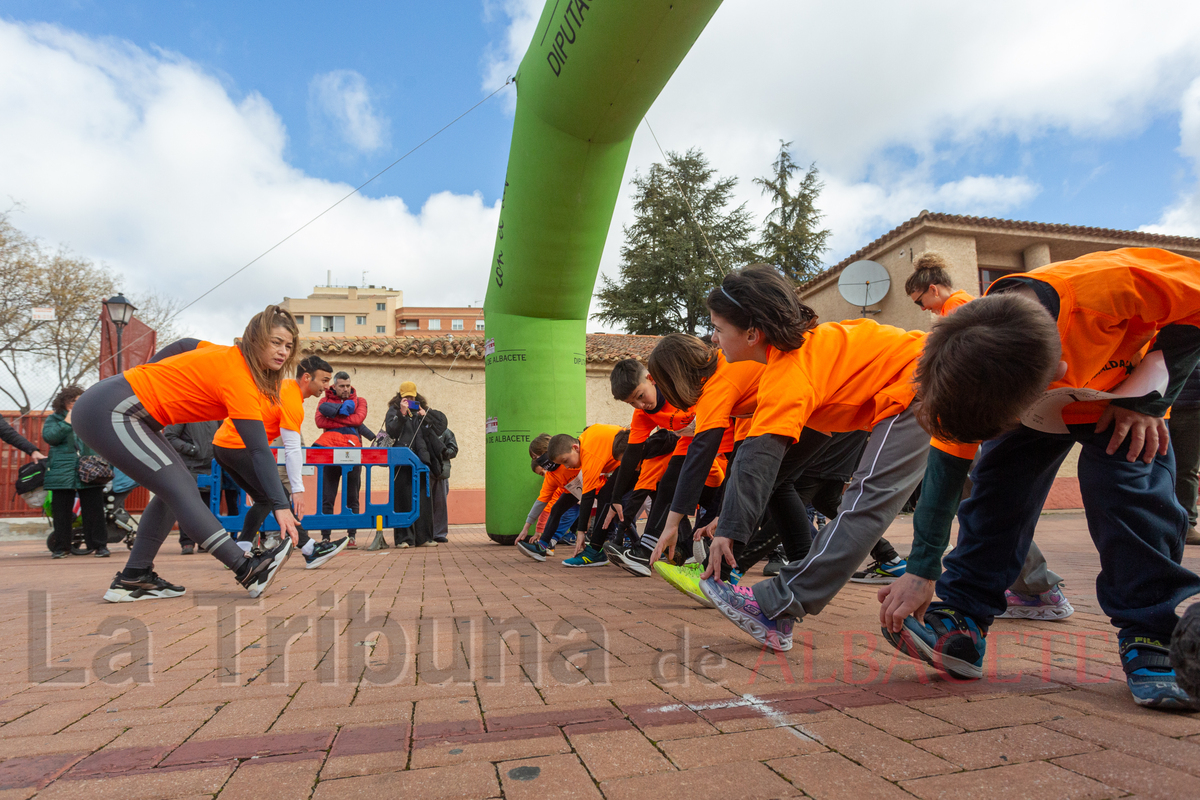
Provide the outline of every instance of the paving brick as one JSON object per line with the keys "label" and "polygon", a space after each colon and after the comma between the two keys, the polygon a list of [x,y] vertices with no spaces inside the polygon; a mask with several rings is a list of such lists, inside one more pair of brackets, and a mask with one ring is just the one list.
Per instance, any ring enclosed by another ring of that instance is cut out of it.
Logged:
{"label": "paving brick", "polygon": [[410,726],[406,723],[395,725],[373,726],[347,726],[340,730],[330,752],[330,757],[348,756],[407,751],[409,743]]}
{"label": "paving brick", "polygon": [[86,753],[60,753],[51,755],[25,756],[8,759],[0,763],[0,789],[13,789],[32,786],[38,788],[45,786],[73,765],[85,757]]}
{"label": "paving brick", "polygon": [[966,769],[976,769],[1097,751],[1099,747],[1076,738],[1059,733],[1037,725],[1008,727],[920,740],[915,745]]}
{"label": "paving brick", "polygon": [[588,708],[575,708],[557,709],[549,708],[532,713],[507,716],[489,715],[486,724],[487,730],[496,731],[547,726],[561,727],[567,725],[617,719],[622,718],[622,713],[615,707],[610,704]]}
{"label": "paving brick", "polygon": [[376,800],[382,797],[410,797],[425,800],[473,800],[500,796],[500,787],[495,767],[488,763],[475,762],[458,764],[452,767],[421,769],[333,780],[323,780],[319,782],[313,795],[313,800]]}
{"label": "paving brick", "polygon": [[39,794],[37,798],[49,798],[53,800],[94,800],[98,798],[120,798],[124,800],[157,800],[197,794],[212,795],[219,791],[235,768],[233,762],[196,769],[159,769],[131,774],[75,781],[57,781]]}
{"label": "paving brick", "polygon": [[913,740],[963,732],[959,727],[900,703],[881,706],[870,706],[844,709],[846,714],[876,727],[897,738],[908,740]]}
{"label": "paving brick", "polygon": [[307,798],[313,789],[321,763],[320,758],[282,763],[260,763],[252,761],[243,762],[221,791],[221,799],[226,800],[260,800],[265,797],[292,798]]}
{"label": "paving brick", "polygon": [[925,800],[959,800],[965,797],[975,800],[1045,800],[1049,798],[1070,798],[1074,800],[1098,800],[1123,796],[1122,791],[1046,762],[1029,763],[900,782],[901,787]]}
{"label": "paving brick", "polygon": [[355,705],[348,707],[287,710],[277,719],[270,729],[270,733],[311,730],[316,729],[331,729],[340,725],[382,723],[398,723],[411,721],[412,702],[382,703],[363,705]]}
{"label": "paving brick", "polygon": [[291,699],[286,695],[273,698],[250,700],[234,700],[224,706],[195,733],[192,740],[203,740],[250,736],[265,733],[275,721]]}
{"label": "paving brick", "polygon": [[593,777],[598,781],[673,770],[675,769],[643,734],[631,728],[623,731],[597,732],[588,732],[585,725],[566,728],[568,739]]}
{"label": "paving brick", "polygon": [[1046,695],[1039,699],[1060,706],[1065,710],[1059,712],[1064,716],[1070,716],[1071,711],[1092,714],[1155,732],[1168,737],[1179,737],[1200,734],[1200,715],[1188,714],[1170,714],[1143,708],[1135,704],[1126,686],[1122,685],[1111,688],[1107,687]]}
{"label": "paving brick", "polygon": [[959,705],[945,705],[927,709],[926,713],[940,718],[969,731],[1012,726],[1046,721],[1065,714],[1063,709],[1034,697],[1007,697],[999,699],[985,700]]}
{"label": "paving brick", "polygon": [[409,752],[406,748],[402,750],[365,754],[341,756],[330,755],[321,770],[321,779],[325,780],[400,771],[408,768]]}
{"label": "paving brick", "polygon": [[57,753],[85,753],[94,751],[106,745],[120,735],[118,731],[67,732],[43,736],[15,737],[3,740],[0,750],[5,758],[14,758],[19,756],[42,755]]}
{"label": "paving brick", "polygon": [[768,765],[793,783],[795,787],[817,800],[860,800],[867,798],[882,800],[901,800],[912,796],[839,754],[830,751],[768,761]]}
{"label": "paving brick", "polygon": [[164,767],[224,760],[231,758],[245,758],[328,750],[334,738],[334,731],[266,735],[262,736],[208,741],[188,742],[173,751],[162,763]]}
{"label": "paving brick", "polygon": [[823,746],[791,729],[778,727],[696,739],[686,739],[664,742],[659,746],[679,768],[684,770],[698,767],[749,760],[764,760],[825,750]]}
{"label": "paving brick", "polygon": [[1200,778],[1118,752],[1106,751],[1055,759],[1054,763],[1069,770],[1082,774],[1111,786],[1146,797],[1174,800],[1186,797],[1200,797]]}
{"label": "paving brick", "polygon": [[1165,766],[1200,776],[1200,740],[1177,740],[1145,730],[1096,716],[1080,716],[1045,722],[1043,726],[1098,745]]}
{"label": "paving brick", "polygon": [[498,765],[500,779],[506,800],[543,800],[550,797],[566,800],[600,800],[601,796],[593,780],[575,755],[557,755],[538,758],[504,762]]}
{"label": "paving brick", "polygon": [[105,749],[82,760],[68,772],[64,779],[79,779],[96,777],[129,771],[149,769],[157,765],[173,749],[167,745],[157,747],[141,747],[122,749]]}
{"label": "paving brick", "polygon": [[884,732],[851,718],[844,718],[836,721],[821,722],[806,726],[806,730],[816,735],[821,743],[847,756],[883,778],[894,781],[955,771],[955,766]]}
{"label": "paving brick", "polygon": [[657,800],[694,800],[698,797],[718,797],[724,800],[756,800],[797,796],[801,793],[765,766],[756,762],[741,762],[678,772],[660,773],[603,782],[599,787],[607,800],[643,800],[648,797]]}
{"label": "paving brick", "polygon": [[528,756],[549,755],[570,752],[570,746],[557,728],[546,727],[422,740],[414,740],[410,763],[413,769],[478,761],[499,761]]}

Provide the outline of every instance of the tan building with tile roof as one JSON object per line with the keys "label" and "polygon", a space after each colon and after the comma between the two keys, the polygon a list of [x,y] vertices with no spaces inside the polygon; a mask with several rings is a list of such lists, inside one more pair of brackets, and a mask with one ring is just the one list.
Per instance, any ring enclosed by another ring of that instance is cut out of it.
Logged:
{"label": "tan building with tile roof", "polygon": [[[432,406],[446,413],[461,450],[452,464],[451,489],[448,501],[451,523],[481,523],[484,519],[484,443],[485,439],[484,334],[469,332],[437,336],[373,336],[301,337],[301,355],[318,354],[336,369],[349,372],[358,395],[368,401],[367,425],[374,430],[382,429],[388,402],[396,394],[400,383],[411,379]],[[611,399],[608,376],[615,362],[630,357],[646,360],[658,337],[614,334],[588,334],[586,346],[587,423],[629,424],[632,412],[629,406]],[[305,442],[313,442],[319,434],[310,408],[303,431]],[[377,490],[387,491],[381,473],[374,482]],[[516,534],[523,520],[514,520]]]}

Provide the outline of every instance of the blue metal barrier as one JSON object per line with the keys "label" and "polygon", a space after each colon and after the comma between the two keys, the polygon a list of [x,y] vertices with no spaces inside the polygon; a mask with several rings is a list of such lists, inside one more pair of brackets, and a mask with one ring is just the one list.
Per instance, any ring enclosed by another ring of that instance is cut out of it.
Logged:
{"label": "blue metal barrier", "polygon": [[[304,447],[305,464],[317,466],[315,508],[323,508],[324,483],[320,470],[337,468],[342,471],[343,502],[340,511],[332,514],[314,513],[306,514],[301,522],[306,530],[337,529],[374,530],[377,517],[383,517],[383,528],[405,528],[411,526],[419,516],[421,476],[430,471],[409,448],[344,448]],[[210,508],[227,531],[240,531],[249,507],[245,491],[239,489],[237,515],[220,515],[222,468],[214,458],[210,475],[197,476],[198,488],[209,490]],[[364,467],[365,502],[362,513],[355,514],[344,501],[344,490],[347,484],[349,471],[360,466]],[[412,471],[412,494],[410,511],[404,512],[395,510],[395,469],[409,467]],[[387,497],[384,502],[373,502],[372,469],[383,469],[388,472]],[[261,528],[265,531],[279,531],[279,526],[274,514],[269,514]],[[284,447],[272,448],[279,466],[284,464]],[[427,497],[431,495],[428,478],[425,482]]]}

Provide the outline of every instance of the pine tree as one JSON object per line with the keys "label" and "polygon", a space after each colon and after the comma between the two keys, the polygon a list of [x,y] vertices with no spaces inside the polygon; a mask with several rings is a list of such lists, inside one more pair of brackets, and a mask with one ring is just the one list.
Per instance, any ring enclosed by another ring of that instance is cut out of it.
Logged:
{"label": "pine tree", "polygon": [[815,164],[810,166],[793,194],[791,189],[792,177],[797,169],[789,150],[791,142],[781,142],[781,147],[773,166],[774,176],[769,178],[755,178],[753,182],[761,187],[763,193],[771,196],[774,208],[766,216],[759,246],[766,260],[776,266],[788,277],[799,284],[822,270],[821,254],[828,249],[827,241],[831,231],[818,228],[823,215],[818,211],[816,203],[823,186]]}
{"label": "pine tree", "polygon": [[701,151],[693,149],[682,155],[669,151],[666,164],[654,163],[645,175],[634,176],[634,221],[623,229],[625,240],[621,250],[620,276],[616,282],[605,277],[597,294],[600,310],[594,317],[600,321],[622,326],[632,334],[696,333],[711,327],[705,303],[708,293],[730,269],[759,260],[750,243],[753,225],[744,204],[726,212],[737,179],[718,177]]}

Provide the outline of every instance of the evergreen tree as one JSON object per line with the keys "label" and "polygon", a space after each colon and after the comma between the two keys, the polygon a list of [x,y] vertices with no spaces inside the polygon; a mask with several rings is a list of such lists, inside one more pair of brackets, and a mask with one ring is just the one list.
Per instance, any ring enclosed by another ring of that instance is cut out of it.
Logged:
{"label": "evergreen tree", "polygon": [[759,260],[750,242],[753,226],[744,204],[727,212],[736,178],[719,178],[701,151],[693,148],[684,154],[667,153],[667,164],[654,163],[645,175],[634,176],[634,221],[623,229],[625,241],[621,250],[620,276],[616,282],[605,277],[597,294],[600,310],[594,317],[606,323],[620,325],[630,334],[696,333],[711,327],[706,306],[707,295],[729,269]]}
{"label": "evergreen tree", "polygon": [[769,178],[755,178],[753,182],[762,188],[763,193],[771,196],[774,208],[766,216],[759,245],[766,260],[776,266],[793,281],[801,283],[821,270],[821,254],[828,249],[827,242],[830,231],[818,227],[823,216],[817,209],[816,202],[823,187],[815,164],[811,165],[793,194],[791,187],[792,177],[797,169],[789,150],[791,142],[781,142],[781,147],[773,166],[773,176]]}

